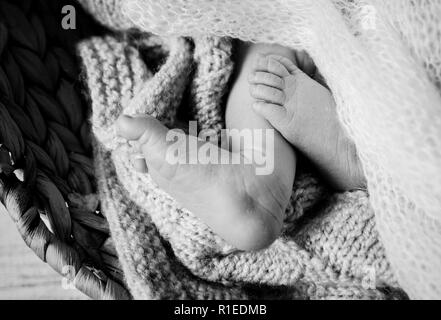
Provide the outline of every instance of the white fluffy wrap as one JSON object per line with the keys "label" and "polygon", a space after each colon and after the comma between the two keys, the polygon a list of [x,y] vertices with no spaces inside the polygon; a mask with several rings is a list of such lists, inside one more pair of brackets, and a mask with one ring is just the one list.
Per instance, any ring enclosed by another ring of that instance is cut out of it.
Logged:
{"label": "white fluffy wrap", "polygon": [[276,43],[308,51],[326,79],[337,101],[339,115],[356,142],[368,181],[371,200],[376,213],[380,233],[393,266],[404,289],[419,288],[427,293],[412,292],[419,297],[439,289],[441,278],[441,173],[441,1],[435,0],[313,0],[284,0],[160,1],[130,0],[125,3],[126,13],[136,25],[146,30],[160,34],[190,36],[210,34],[233,37],[256,42]]}
{"label": "white fluffy wrap", "polygon": [[411,297],[430,298],[441,296],[441,65],[441,0],[199,0],[123,0],[123,14],[140,29],[161,35],[198,37],[207,35],[226,36],[248,41],[279,44],[296,49],[305,49],[313,59],[326,80],[336,99],[340,118],[356,143],[368,181],[370,200],[375,212],[378,229],[389,259],[401,285]]}

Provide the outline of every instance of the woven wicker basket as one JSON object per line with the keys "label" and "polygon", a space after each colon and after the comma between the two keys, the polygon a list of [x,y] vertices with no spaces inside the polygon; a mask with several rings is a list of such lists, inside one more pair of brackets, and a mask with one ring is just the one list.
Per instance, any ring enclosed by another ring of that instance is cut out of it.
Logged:
{"label": "woven wicker basket", "polygon": [[[98,203],[94,195],[95,189],[91,142],[87,120],[88,110],[85,97],[81,95],[80,73],[75,58],[75,44],[84,37],[104,32],[76,5],[77,30],[63,30],[61,26],[61,7],[75,2],[58,0],[0,0],[0,197],[26,243],[41,259],[74,284],[77,288],[93,299],[128,299],[130,295],[124,285],[123,275],[109,233],[107,221],[100,213]],[[79,209],[72,204],[76,194],[82,199],[90,199],[89,210]]]}

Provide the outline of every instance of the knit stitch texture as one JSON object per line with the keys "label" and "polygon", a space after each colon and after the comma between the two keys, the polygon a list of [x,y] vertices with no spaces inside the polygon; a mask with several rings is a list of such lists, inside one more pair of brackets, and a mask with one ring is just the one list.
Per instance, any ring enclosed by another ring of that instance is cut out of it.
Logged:
{"label": "knit stitch texture", "polygon": [[[252,253],[239,252],[227,244],[190,212],[184,209],[163,191],[159,189],[148,175],[136,173],[130,164],[131,147],[117,138],[113,130],[114,121],[122,114],[146,113],[155,116],[169,126],[179,126],[178,115],[182,112],[199,122],[200,127],[218,130],[223,127],[223,103],[234,66],[231,60],[233,45],[230,39],[199,35],[191,40],[177,37],[161,38],[145,34],[135,39],[127,35],[89,39],[79,46],[78,51],[82,59],[92,102],[93,112],[91,120],[96,140],[95,153],[100,195],[104,212],[109,222],[128,285],[134,297],[140,299],[155,299],[178,298],[190,299],[257,298],[328,299],[381,299],[405,297],[388,260],[377,230],[376,219],[368,194],[362,191],[331,195],[310,172],[304,172],[297,177],[291,203],[286,214],[284,233],[269,249]],[[121,16],[121,2],[112,0],[112,8],[97,0],[81,0],[83,4],[103,23],[124,32],[135,26]],[[432,283],[432,292],[413,287],[416,298],[436,297],[440,283]]]}

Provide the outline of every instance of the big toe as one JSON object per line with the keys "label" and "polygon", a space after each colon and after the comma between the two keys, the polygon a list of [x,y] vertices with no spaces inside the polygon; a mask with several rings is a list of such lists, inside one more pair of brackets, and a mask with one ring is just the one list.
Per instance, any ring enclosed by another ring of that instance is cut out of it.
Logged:
{"label": "big toe", "polygon": [[159,121],[154,118],[150,116],[142,116],[144,115],[136,116],[122,115],[116,122],[116,126],[117,134],[121,137],[126,139],[130,141],[140,140],[147,130],[152,130],[165,128]]}
{"label": "big toe", "polygon": [[258,55],[255,61],[254,70],[256,72],[263,72],[270,73],[282,78],[290,75],[289,70],[284,63],[283,57],[276,56],[270,55],[271,56]]}
{"label": "big toe", "polygon": [[156,119],[150,116],[136,116],[134,117],[123,115],[116,121],[116,130],[118,135],[123,138],[136,143],[146,160],[149,167],[160,167],[165,160],[168,147],[167,140],[167,134],[169,130],[160,122]]}

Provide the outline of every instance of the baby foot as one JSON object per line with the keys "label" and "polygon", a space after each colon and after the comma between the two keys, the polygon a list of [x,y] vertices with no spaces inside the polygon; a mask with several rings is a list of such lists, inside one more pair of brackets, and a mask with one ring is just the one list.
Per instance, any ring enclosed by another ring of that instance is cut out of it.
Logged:
{"label": "baby foot", "polygon": [[[252,251],[262,249],[270,245],[281,233],[284,215],[290,197],[291,189],[287,192],[281,185],[278,178],[274,175],[261,176],[255,175],[254,165],[190,164],[170,164],[166,157],[170,143],[165,140],[168,130],[157,120],[148,116],[135,117],[123,116],[117,121],[117,131],[120,136],[131,141],[137,141],[148,168],[149,173],[158,186],[168,193],[184,207],[192,212],[207,224],[217,234],[232,245],[241,250]],[[199,148],[207,144],[194,137],[185,135],[185,140],[179,140],[185,143],[192,139],[196,140]],[[137,168],[143,171],[147,170],[145,164],[139,164],[139,158]]]}
{"label": "baby foot", "polygon": [[249,76],[250,92],[255,100],[253,107],[256,112],[265,118],[293,145],[313,162],[332,185],[338,189],[344,191],[363,188],[365,184],[365,179],[355,146],[345,131],[338,119],[335,103],[330,91],[304,73],[289,59],[281,56],[271,55],[258,57],[254,71]]}

